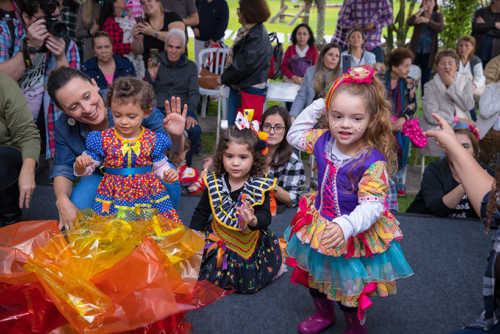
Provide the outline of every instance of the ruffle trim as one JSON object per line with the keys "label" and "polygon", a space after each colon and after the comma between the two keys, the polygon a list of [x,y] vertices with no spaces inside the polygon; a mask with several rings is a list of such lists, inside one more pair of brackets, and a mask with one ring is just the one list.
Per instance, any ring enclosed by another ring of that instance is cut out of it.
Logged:
{"label": "ruffle trim", "polygon": [[335,249],[325,249],[321,242],[321,238],[326,227],[331,221],[321,216],[314,206],[314,200],[315,196],[311,195],[307,200],[307,209],[305,214],[300,208],[296,215],[298,224],[309,216],[313,218],[310,224],[302,226],[295,234],[302,244],[309,244],[311,248],[324,255],[337,257],[342,256],[348,258],[352,257],[356,258],[370,256],[384,252],[390,247],[392,240],[401,240],[403,236],[398,222],[390,211],[386,210],[382,216],[367,230],[355,236],[353,236],[346,242]]}
{"label": "ruffle trim", "polygon": [[[329,300],[333,300],[339,302],[343,305],[348,307],[357,308],[359,300],[361,293],[355,296],[351,296],[343,295],[341,289],[334,289],[330,283],[318,283],[313,281],[311,277],[309,279],[309,286],[325,294]],[[378,282],[374,282],[377,284],[377,288],[372,292],[366,295],[369,296],[373,296],[386,297],[390,295],[395,295],[397,292],[396,281],[387,282],[382,281]]]}
{"label": "ruffle trim", "polygon": [[[214,172],[204,177],[204,181],[208,191],[212,212],[218,223],[230,229],[241,231],[242,227],[238,218],[237,211],[237,204],[232,199],[230,195],[230,191],[223,176],[216,176]],[[246,201],[252,206],[263,205],[265,198],[265,193],[274,189],[277,180],[266,177],[250,177],[245,183],[241,192],[241,193],[246,195]]]}

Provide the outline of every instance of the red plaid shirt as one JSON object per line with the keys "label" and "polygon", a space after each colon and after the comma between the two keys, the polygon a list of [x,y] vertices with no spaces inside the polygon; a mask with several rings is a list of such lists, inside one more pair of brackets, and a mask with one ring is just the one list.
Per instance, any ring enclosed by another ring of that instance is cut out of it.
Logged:
{"label": "red plaid shirt", "polygon": [[113,17],[110,17],[104,22],[103,27],[103,31],[107,32],[110,36],[112,41],[113,47],[113,53],[122,56],[131,52],[131,48],[129,43],[123,43],[123,31]]}

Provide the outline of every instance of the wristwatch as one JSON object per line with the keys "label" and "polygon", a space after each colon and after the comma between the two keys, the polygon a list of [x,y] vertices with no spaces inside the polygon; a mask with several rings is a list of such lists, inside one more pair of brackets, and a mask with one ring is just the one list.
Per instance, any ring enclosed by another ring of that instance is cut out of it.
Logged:
{"label": "wristwatch", "polygon": [[155,31],[154,34],[154,38],[159,39],[159,38],[158,35],[159,37],[158,31]]}

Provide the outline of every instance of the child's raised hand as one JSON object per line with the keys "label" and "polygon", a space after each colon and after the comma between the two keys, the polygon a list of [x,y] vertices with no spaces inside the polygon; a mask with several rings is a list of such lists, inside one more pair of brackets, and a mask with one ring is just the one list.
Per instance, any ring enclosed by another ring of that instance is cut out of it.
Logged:
{"label": "child's raised hand", "polygon": [[178,181],[179,180],[178,171],[172,168],[170,169],[165,170],[163,176],[163,181],[166,183],[174,183]]}
{"label": "child's raised hand", "polygon": [[254,208],[245,200],[243,200],[241,205],[238,209],[239,214],[242,220],[249,225],[255,227],[257,224],[257,219],[254,212]]}
{"label": "child's raised hand", "polygon": [[344,237],[343,231],[342,230],[338,224],[334,222],[328,223],[323,233],[321,242],[323,246],[327,249],[334,249],[336,248],[345,242]]}
{"label": "child's raised hand", "polygon": [[76,174],[81,175],[85,173],[87,167],[91,166],[93,164],[93,160],[92,157],[86,154],[82,154],[75,159],[74,169],[75,169]]}

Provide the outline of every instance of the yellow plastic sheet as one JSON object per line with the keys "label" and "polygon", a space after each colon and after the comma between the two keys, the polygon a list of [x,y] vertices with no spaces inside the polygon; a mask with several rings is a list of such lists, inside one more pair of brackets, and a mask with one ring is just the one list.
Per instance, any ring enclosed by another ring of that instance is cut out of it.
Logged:
{"label": "yellow plastic sheet", "polygon": [[120,212],[114,217],[101,217],[90,211],[79,212],[72,228],[63,234],[57,229],[57,222],[27,222],[16,224],[16,228],[2,229],[0,235],[0,281],[12,283],[16,277],[28,281],[39,281],[52,301],[74,329],[82,333],[108,333],[132,330],[161,320],[178,313],[203,307],[228,293],[207,282],[197,282],[204,244],[203,238],[197,233],[176,222],[172,222],[150,210]]}

